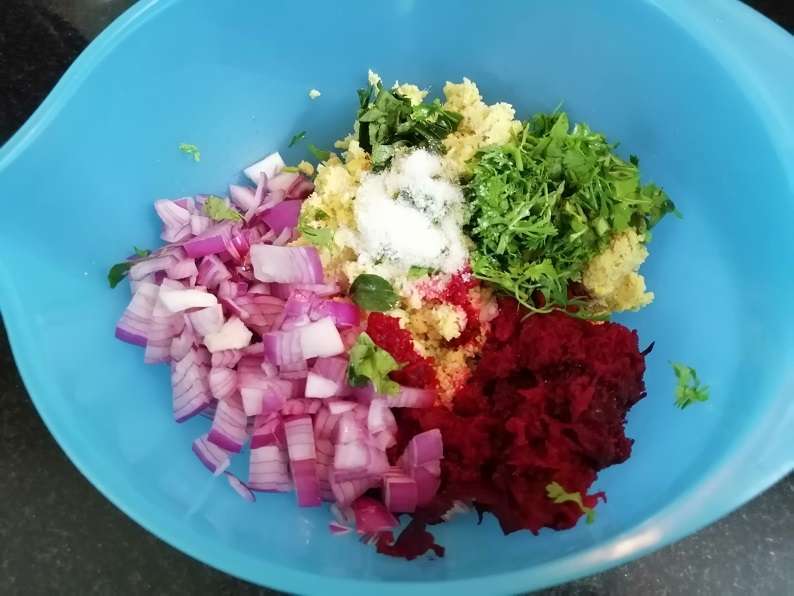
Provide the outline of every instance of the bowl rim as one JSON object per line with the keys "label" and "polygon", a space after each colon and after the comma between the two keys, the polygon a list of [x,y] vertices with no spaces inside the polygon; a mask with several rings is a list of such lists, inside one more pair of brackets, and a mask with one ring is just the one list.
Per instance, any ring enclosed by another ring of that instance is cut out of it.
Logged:
{"label": "bowl rim", "polygon": [[[292,568],[226,549],[206,537],[180,529],[176,523],[105,481],[100,470],[74,438],[49,412],[46,399],[37,398],[51,392],[45,373],[32,365],[35,348],[30,331],[23,322],[23,304],[0,260],[0,302],[12,352],[28,392],[45,425],[75,466],[106,498],[137,523],[173,547],[210,566],[259,585],[296,593],[314,593],[320,580],[326,593],[365,594],[377,589],[384,594],[404,594],[407,589],[419,594],[434,594],[440,589],[452,589],[461,594],[502,593],[539,589],[594,574],[653,552],[704,527],[751,499],[794,469],[794,445],[784,441],[794,430],[794,405],[777,398],[776,407],[765,413],[754,427],[745,431],[736,447],[711,464],[702,479],[651,517],[607,541],[557,559],[520,570],[455,580],[389,583],[323,575]],[[58,114],[98,64],[128,36],[163,11],[182,0],[141,0],[123,13],[89,44],[73,63],[34,113],[0,150],[0,177]],[[716,2],[686,3],[675,0],[645,0],[679,24],[684,23],[691,34],[702,33],[711,39],[712,53],[730,46],[732,39],[706,24]],[[738,0],[718,5],[724,19],[731,19],[773,43],[790,45],[794,56],[794,39],[787,32]],[[758,452],[763,444],[768,454],[770,438],[783,452],[759,463]],[[794,394],[794,379],[783,379],[775,392],[782,396]],[[794,177],[794,166],[788,171]]]}

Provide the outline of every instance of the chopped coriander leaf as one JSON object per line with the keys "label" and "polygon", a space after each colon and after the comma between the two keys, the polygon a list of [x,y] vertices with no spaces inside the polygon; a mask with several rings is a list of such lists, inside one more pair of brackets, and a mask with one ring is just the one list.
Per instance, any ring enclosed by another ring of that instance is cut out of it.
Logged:
{"label": "chopped coriander leaf", "polygon": [[617,157],[604,136],[581,124],[570,127],[566,113],[541,114],[532,117],[510,143],[481,151],[473,161],[472,176],[463,189],[468,201],[466,232],[476,245],[471,254],[472,268],[476,276],[497,286],[531,309],[537,310],[533,296],[536,291],[543,295],[544,310],[579,303],[568,298],[569,283],[579,281],[587,263],[606,248],[614,235],[631,227],[643,236],[666,214],[674,210],[674,204],[662,190],[652,184],[641,185],[638,167]]}
{"label": "chopped coriander leaf", "polygon": [[204,212],[208,217],[214,221],[242,221],[243,217],[238,211],[226,203],[224,199],[218,196],[210,195],[207,199],[204,205]]}
{"label": "chopped coriander leaf", "polygon": [[674,404],[682,410],[690,405],[700,402],[706,402],[709,398],[709,386],[702,386],[695,369],[681,363],[671,362],[677,381],[677,385],[675,391],[676,400]]}
{"label": "chopped coriander leaf", "polygon": [[[333,232],[331,229],[313,226],[309,221],[309,216],[308,211],[304,209],[301,213],[299,218],[298,231],[304,238],[314,246],[329,249],[333,246]],[[314,220],[317,221],[327,218],[327,214],[318,209],[314,213]]]}
{"label": "chopped coriander leaf", "polygon": [[178,146],[180,151],[191,156],[195,162],[199,162],[201,155],[199,150],[197,146],[193,144],[183,143]]}
{"label": "chopped coriander leaf", "polygon": [[308,147],[309,152],[319,161],[324,161],[330,158],[330,151],[320,149],[313,144],[309,144]]}
{"label": "chopped coriander leaf", "polygon": [[350,293],[354,301],[365,310],[377,312],[384,312],[392,309],[397,304],[399,297],[394,291],[390,283],[382,277],[372,274],[360,274],[353,282],[350,288]]}
{"label": "chopped coriander leaf", "polygon": [[370,87],[358,90],[360,108],[354,126],[354,133],[361,147],[372,155],[373,169],[378,170],[387,167],[396,150],[401,148],[424,147],[439,152],[443,151],[442,141],[447,135],[456,130],[462,118],[460,114],[444,109],[438,98],[431,103],[411,104],[410,99],[401,95],[397,91],[385,89],[379,81]]}
{"label": "chopped coriander leaf", "polygon": [[295,134],[291,139],[288,145],[288,147],[292,147],[293,146],[300,141],[306,138],[306,131],[302,131],[300,132]]}
{"label": "chopped coriander leaf", "polygon": [[371,381],[376,391],[381,394],[394,395],[399,391],[399,385],[388,377],[389,373],[402,368],[388,352],[378,347],[366,333],[360,333],[349,353],[350,361],[348,368],[348,383],[355,388],[365,386],[367,382]]}
{"label": "chopped coriander leaf", "polygon": [[128,273],[130,268],[135,264],[149,256],[152,251],[145,249],[141,249],[137,247],[133,247],[134,257],[131,257],[124,261],[116,264],[111,267],[108,272],[107,277],[110,288],[115,288]]}
{"label": "chopped coriander leaf", "polygon": [[569,493],[557,482],[552,482],[546,486],[546,490],[548,498],[553,500],[554,504],[559,504],[567,502],[572,502],[578,505],[583,514],[586,516],[586,523],[591,524],[595,521],[596,513],[593,508],[588,507],[583,504],[582,496],[579,492]]}

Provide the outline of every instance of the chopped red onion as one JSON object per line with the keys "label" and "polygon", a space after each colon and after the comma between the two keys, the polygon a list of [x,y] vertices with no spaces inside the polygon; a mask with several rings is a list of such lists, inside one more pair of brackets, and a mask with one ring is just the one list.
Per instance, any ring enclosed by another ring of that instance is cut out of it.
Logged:
{"label": "chopped red onion", "polygon": [[262,174],[268,179],[273,178],[286,166],[278,151],[265,157],[261,160],[244,169],[245,175],[255,184],[259,182]]}
{"label": "chopped red onion", "polygon": [[255,196],[255,189],[246,186],[230,185],[229,188],[229,195],[231,200],[239,209],[245,213],[255,209],[259,204]]}
{"label": "chopped red onion", "polygon": [[237,476],[229,472],[225,472],[226,477],[229,484],[241,498],[248,502],[255,502],[255,496],[245,483],[240,480]]}
{"label": "chopped red onion", "polygon": [[193,451],[202,463],[216,476],[224,472],[230,463],[229,453],[222,448],[212,443],[207,440],[206,434],[197,438],[193,443],[192,447]]}
{"label": "chopped red onion", "polygon": [[157,285],[144,282],[136,290],[115,329],[115,336],[123,341],[145,347],[147,340],[148,330],[154,307],[160,290]]}
{"label": "chopped red onion", "polygon": [[340,415],[353,410],[356,406],[355,402],[348,401],[340,399],[330,399],[324,402],[328,409],[330,413],[336,415]]}
{"label": "chopped red onion", "polygon": [[276,174],[275,176],[268,176],[268,181],[267,186],[269,191],[272,192],[279,191],[287,194],[292,187],[297,183],[300,178],[300,174],[292,172],[284,172]]}
{"label": "chopped red onion", "polygon": [[415,511],[418,499],[417,485],[415,480],[406,474],[399,468],[393,468],[384,475],[383,496],[384,503],[389,511],[397,513],[411,513]]}
{"label": "chopped red onion", "polygon": [[203,308],[212,306],[217,304],[217,298],[212,294],[204,290],[200,289],[165,290],[165,286],[162,285],[158,300],[170,313],[175,313],[187,310],[193,308]]}
{"label": "chopped red onion", "polygon": [[317,249],[311,246],[289,247],[260,244],[251,247],[250,254],[255,278],[264,282],[273,282],[285,284],[321,284],[325,281]]}
{"label": "chopped red onion", "polygon": [[313,320],[317,320],[324,317],[331,317],[337,327],[349,327],[358,325],[360,322],[360,311],[357,305],[350,302],[336,300],[318,299],[312,305],[309,316]]}
{"label": "chopped red onion", "polygon": [[191,234],[195,236],[199,236],[208,230],[212,224],[212,220],[208,217],[203,215],[196,214],[192,214],[190,218],[190,224]]}
{"label": "chopped red onion", "polygon": [[188,313],[187,316],[195,332],[200,338],[210,334],[218,333],[222,328],[224,321],[222,307],[219,303],[199,310]]}
{"label": "chopped red onion", "polygon": [[290,398],[292,393],[292,386],[289,381],[276,378],[269,378],[262,371],[256,372],[242,371],[238,369],[238,386],[243,402],[245,412],[249,416],[280,410],[286,400]]}
{"label": "chopped red onion", "polygon": [[208,382],[211,393],[214,398],[220,401],[230,399],[237,391],[237,372],[231,368],[223,367],[212,367],[208,374]]}
{"label": "chopped red onion", "polygon": [[217,405],[210,432],[207,437],[209,441],[231,452],[239,453],[247,438],[247,417],[238,398],[231,397],[220,401]]}
{"label": "chopped red onion", "polygon": [[251,332],[240,319],[233,317],[226,321],[218,332],[206,335],[203,341],[210,353],[226,350],[241,349],[249,345],[253,336]]}
{"label": "chopped red onion", "polygon": [[286,447],[286,440],[283,423],[280,415],[274,411],[270,413],[257,416],[254,423],[254,429],[251,438],[251,447],[252,449],[268,445],[275,445],[282,447]]}
{"label": "chopped red onion", "polygon": [[347,363],[347,359],[338,357],[321,358],[316,359],[314,366],[308,374],[306,385],[306,397],[323,399],[345,394],[348,387],[346,381]]}
{"label": "chopped red onion", "polygon": [[284,423],[289,458],[299,506],[306,507],[319,506],[321,502],[318,479],[315,467],[315,456],[314,436],[311,418],[307,416],[299,416],[290,419]]}
{"label": "chopped red onion", "polygon": [[272,230],[277,234],[279,234],[286,229],[290,230],[298,225],[299,214],[301,209],[302,201],[298,200],[284,200],[263,213],[260,219]]}
{"label": "chopped red onion", "polygon": [[176,261],[165,270],[168,277],[172,279],[184,279],[197,276],[198,270],[194,259],[188,258],[184,258]]}
{"label": "chopped red onion", "polygon": [[222,282],[231,278],[232,274],[220,259],[214,254],[203,257],[198,267],[198,271],[197,282],[211,290],[219,286]]}
{"label": "chopped red onion", "polygon": [[433,429],[415,435],[409,442],[404,452],[403,457],[406,466],[412,468],[426,464],[430,462],[440,460],[443,456],[443,444],[441,432],[437,429]]}
{"label": "chopped red onion", "polygon": [[171,377],[173,396],[173,405],[174,417],[177,422],[181,422],[191,417],[199,412],[209,404],[211,397],[208,384],[206,368],[199,363],[200,357],[198,350],[192,348],[182,360],[172,362],[172,372]]}
{"label": "chopped red onion", "polygon": [[247,484],[250,489],[254,491],[277,492],[289,492],[292,488],[292,483],[290,479],[288,468],[288,458],[286,449],[275,445],[267,445],[251,449],[249,463],[249,478]]}

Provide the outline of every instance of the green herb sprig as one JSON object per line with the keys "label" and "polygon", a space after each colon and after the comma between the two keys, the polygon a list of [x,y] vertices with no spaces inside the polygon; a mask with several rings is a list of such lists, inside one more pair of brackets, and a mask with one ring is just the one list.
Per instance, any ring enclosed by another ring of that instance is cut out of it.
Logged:
{"label": "green herb sprig", "polygon": [[546,486],[546,490],[548,498],[553,500],[554,504],[559,504],[567,502],[572,502],[578,505],[583,514],[585,514],[587,524],[592,524],[596,518],[596,513],[594,509],[584,505],[581,493],[577,492],[569,493],[557,482],[552,482]]}
{"label": "green herb sprig", "polygon": [[378,347],[366,333],[360,333],[349,353],[350,361],[348,368],[348,383],[354,387],[361,387],[371,380],[375,389],[379,393],[387,395],[393,395],[399,392],[399,385],[388,377],[389,373],[400,369],[401,367],[389,353]]}
{"label": "green herb sprig", "polygon": [[676,400],[674,404],[682,410],[693,404],[709,400],[709,387],[702,384],[694,368],[674,361],[671,365],[677,380],[677,385],[675,391]]}
{"label": "green herb sprig", "polygon": [[472,268],[476,276],[497,286],[531,309],[536,308],[532,294],[538,290],[544,297],[545,309],[569,306],[568,285],[579,280],[588,261],[605,249],[614,235],[632,227],[641,235],[646,234],[666,214],[675,210],[674,204],[661,189],[652,184],[642,185],[635,159],[627,163],[618,157],[604,136],[581,124],[570,127],[567,114],[555,113],[534,115],[510,143],[480,151],[473,164],[472,174],[464,189],[468,202],[466,232],[476,245],[471,254]]}
{"label": "green herb sprig", "polygon": [[412,105],[410,99],[393,90],[385,89],[379,81],[377,84],[358,90],[359,102],[360,106],[354,128],[354,134],[362,148],[372,155],[373,170],[379,170],[387,166],[397,150],[401,148],[424,147],[441,152],[443,148],[442,142],[445,137],[456,130],[462,118],[460,114],[445,109],[437,98],[433,102]]}
{"label": "green herb sprig", "polygon": [[197,146],[193,144],[186,143],[182,143],[177,147],[180,151],[188,155],[190,155],[195,162],[199,162],[201,158],[201,154]]}

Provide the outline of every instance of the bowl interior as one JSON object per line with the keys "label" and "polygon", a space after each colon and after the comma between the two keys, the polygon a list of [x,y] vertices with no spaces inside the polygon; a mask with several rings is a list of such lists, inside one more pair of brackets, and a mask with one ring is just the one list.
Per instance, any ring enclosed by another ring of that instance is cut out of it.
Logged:
{"label": "bowl interior", "polygon": [[[729,73],[705,48],[651,4],[626,0],[604,4],[569,1],[500,4],[398,1],[389,3],[275,3],[159,2],[120,34],[124,41],[109,48],[81,83],[65,89],[59,111],[7,168],[1,187],[6,209],[0,223],[2,299],[18,360],[41,414],[78,464],[122,508],[165,539],[229,571],[272,585],[306,592],[312,585],[296,583],[301,571],[334,578],[381,581],[465,580],[545,566],[645,527],[643,547],[663,541],[664,513],[721,469],[776,400],[791,330],[779,296],[791,296],[791,247],[780,247],[792,220],[785,173],[761,118]],[[113,339],[113,326],[129,297],[124,286],[110,291],[104,277],[109,265],[123,258],[133,245],[156,247],[159,232],[151,201],[202,192],[223,193],[244,166],[275,149],[292,159],[304,158],[305,147],[284,150],[292,134],[305,129],[311,142],[326,147],[349,130],[367,67],[378,71],[389,85],[394,79],[418,83],[439,95],[445,80],[474,79],[488,101],[512,102],[521,117],[558,106],[621,143],[620,153],[640,155],[643,176],[664,186],[684,214],[683,222],[670,217],[657,228],[644,273],[657,298],[652,306],[620,321],[639,330],[642,344],[656,342],[647,373],[648,396],[630,414],[627,433],[636,440],[631,460],[602,473],[596,485],[610,500],[599,507],[597,523],[567,532],[502,536],[494,519],[465,516],[435,530],[448,555],[443,560],[405,562],[378,556],[351,537],[334,537],[327,531],[328,511],[297,509],[291,495],[261,495],[253,506],[241,501],[222,480],[210,478],[191,453],[190,443],[208,424],[201,418],[178,426],[171,421],[168,369],[143,365],[141,351]],[[712,389],[712,401],[683,412],[673,406],[671,359],[693,364]],[[198,164],[176,150],[180,142],[196,143],[203,156]],[[319,100],[308,100],[309,88],[322,90]],[[612,552],[599,560],[623,557],[628,552]]]}

